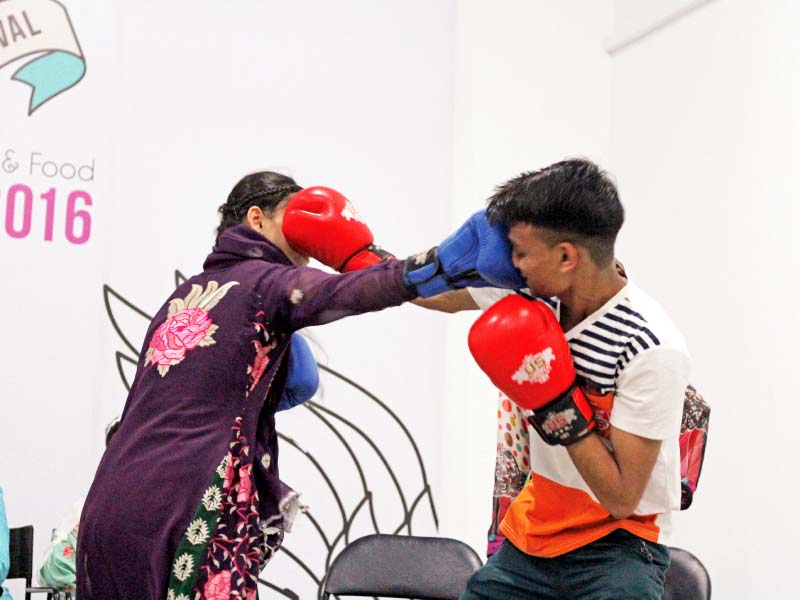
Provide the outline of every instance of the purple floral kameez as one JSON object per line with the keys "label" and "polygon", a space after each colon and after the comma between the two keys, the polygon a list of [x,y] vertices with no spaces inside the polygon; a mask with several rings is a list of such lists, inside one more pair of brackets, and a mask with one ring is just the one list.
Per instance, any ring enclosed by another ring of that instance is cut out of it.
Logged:
{"label": "purple floral kameez", "polygon": [[294,267],[278,248],[247,226],[236,226],[224,232],[200,273],[179,287],[151,322],[119,429],[102,458],[83,510],[78,537],[78,597],[82,600],[131,600],[256,599],[256,577],[280,545],[297,505],[297,494],[279,479],[274,411],[285,384],[287,351],[293,331],[349,316],[393,306],[415,297],[402,282],[402,262],[390,261],[353,273],[335,276],[309,267]]}

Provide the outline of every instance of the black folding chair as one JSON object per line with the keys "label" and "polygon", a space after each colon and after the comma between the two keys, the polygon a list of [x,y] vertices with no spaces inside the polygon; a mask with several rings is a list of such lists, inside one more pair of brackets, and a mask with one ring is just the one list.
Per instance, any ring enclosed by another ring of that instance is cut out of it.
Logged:
{"label": "black folding chair", "polygon": [[415,598],[419,600],[457,600],[466,587],[467,580],[483,564],[477,554],[465,543],[448,538],[374,534],[355,540],[343,549],[330,566],[325,579],[323,597],[327,600],[333,595],[350,596],[380,596],[394,598]]}
{"label": "black folding chair", "polygon": [[685,550],[677,548],[670,548],[671,564],[667,572],[663,600],[709,600],[711,596],[711,583],[709,575],[705,567],[697,557]]}
{"label": "black folding chair", "polygon": [[30,600],[32,594],[39,594],[46,593],[49,599],[59,600],[63,597],[67,600],[71,600],[71,593],[67,591],[62,592],[56,588],[48,587],[31,587],[33,575],[33,547],[34,527],[30,526],[9,529],[10,537],[10,568],[6,579],[24,579],[26,584],[25,591],[25,600]]}

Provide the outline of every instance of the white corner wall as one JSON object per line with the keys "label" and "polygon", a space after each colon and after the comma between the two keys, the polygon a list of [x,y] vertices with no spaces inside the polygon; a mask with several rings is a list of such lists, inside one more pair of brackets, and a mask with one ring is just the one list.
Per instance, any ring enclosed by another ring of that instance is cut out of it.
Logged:
{"label": "white corner wall", "polygon": [[[791,595],[800,529],[791,502],[800,489],[792,455],[795,439],[791,392],[795,340],[800,332],[800,317],[793,301],[800,291],[793,275],[800,264],[800,246],[793,231],[800,215],[800,180],[793,174],[800,143],[800,79],[796,76],[800,48],[800,5],[786,0],[757,5],[740,0],[641,2],[503,2],[491,4],[465,0],[458,2],[451,219],[453,227],[482,205],[494,186],[521,171],[540,167],[570,155],[585,155],[606,166],[617,179],[628,218],[617,249],[633,278],[664,305],[686,336],[694,358],[694,383],[712,404],[711,436],[700,489],[692,509],[676,515],[675,544],[698,554],[711,572],[715,596],[733,598],[780,597]],[[470,358],[465,341],[474,313],[454,316],[448,323],[443,479],[443,534],[465,539],[483,554],[489,522],[494,450],[494,391]]]}
{"label": "white corner wall", "polygon": [[793,501],[800,491],[794,453],[797,436],[794,414],[793,378],[800,321],[796,300],[800,290],[796,275],[800,262],[796,225],[800,220],[800,183],[795,166],[800,152],[800,80],[797,73],[800,55],[800,4],[787,0],[755,4],[741,0],[717,0],[614,56],[611,135],[611,169],[617,176],[628,215],[619,250],[634,278],[663,303],[687,338],[693,357],[695,383],[712,405],[711,429],[705,465],[694,507],[676,518],[676,543],[699,555],[710,571],[716,598],[770,598],[797,596],[794,572],[800,554],[796,546],[800,531]]}

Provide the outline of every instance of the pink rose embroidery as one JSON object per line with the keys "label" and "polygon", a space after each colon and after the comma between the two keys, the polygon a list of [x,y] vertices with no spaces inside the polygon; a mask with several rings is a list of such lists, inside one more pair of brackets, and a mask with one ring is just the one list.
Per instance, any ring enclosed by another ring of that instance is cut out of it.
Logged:
{"label": "pink rose embroidery", "polygon": [[239,282],[229,282],[220,288],[216,281],[210,281],[205,290],[195,283],[186,298],[176,298],[170,301],[166,320],[157,328],[152,337],[145,358],[147,363],[157,366],[159,374],[164,377],[171,367],[183,361],[187,352],[197,347],[206,347],[215,343],[213,336],[218,327],[207,314],[226,294],[229,289]]}
{"label": "pink rose embroidery", "polygon": [[261,378],[269,362],[268,354],[275,345],[262,345],[255,339],[253,343],[256,349],[256,353],[253,364],[249,370],[250,385],[249,390],[252,390],[257,384]]}
{"label": "pink rose embroidery", "polygon": [[183,360],[186,352],[194,348],[205,339],[209,328],[213,324],[206,311],[196,308],[179,311],[162,323],[156,331],[151,341],[150,363],[171,366]]}
{"label": "pink rose embroidery", "polygon": [[229,490],[233,484],[234,475],[235,471],[233,464],[234,460],[230,452],[229,452],[227,456],[227,461],[225,474],[223,484],[223,489]]}
{"label": "pink rose embroidery", "polygon": [[257,319],[264,316],[265,312],[261,311],[255,315],[257,320],[253,324],[255,329],[263,340],[263,344],[260,340],[252,340],[256,353],[252,365],[248,365],[247,370],[249,378],[247,394],[253,390],[260,380],[270,361],[269,356],[269,352],[276,347],[276,341],[270,342],[270,334],[265,324]]}
{"label": "pink rose embroidery", "polygon": [[226,570],[214,575],[206,582],[204,589],[204,598],[207,600],[228,600],[231,589],[231,572]]}
{"label": "pink rose embroidery", "polygon": [[238,503],[244,503],[249,502],[252,488],[251,465],[239,468],[240,485],[237,500]]}
{"label": "pink rose embroidery", "polygon": [[62,551],[62,555],[67,558],[71,558],[75,553],[75,551],[72,545],[71,544],[67,544],[63,547]]}

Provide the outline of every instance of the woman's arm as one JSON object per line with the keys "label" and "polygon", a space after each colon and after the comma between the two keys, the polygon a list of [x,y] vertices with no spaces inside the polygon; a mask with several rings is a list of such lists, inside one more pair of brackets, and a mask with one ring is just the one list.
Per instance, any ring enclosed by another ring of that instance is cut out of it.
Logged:
{"label": "woman's arm", "polygon": [[480,307],[474,300],[467,288],[455,290],[427,298],[417,298],[411,301],[413,304],[431,310],[448,313],[454,313],[469,310],[476,310]]}
{"label": "woman's arm", "polygon": [[391,260],[358,271],[342,274],[331,274],[309,267],[274,266],[262,280],[260,288],[265,310],[273,315],[274,327],[292,332],[309,326],[325,324],[348,316],[377,311],[393,306],[397,306],[416,297],[416,293],[403,283],[403,261]]}

